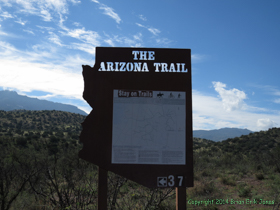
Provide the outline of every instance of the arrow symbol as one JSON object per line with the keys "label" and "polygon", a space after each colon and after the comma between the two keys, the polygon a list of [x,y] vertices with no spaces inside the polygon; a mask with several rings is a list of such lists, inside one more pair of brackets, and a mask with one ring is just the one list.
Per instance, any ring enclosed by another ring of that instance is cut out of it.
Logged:
{"label": "arrow symbol", "polygon": [[167,185],[167,177],[157,177],[158,185],[158,187],[166,187]]}

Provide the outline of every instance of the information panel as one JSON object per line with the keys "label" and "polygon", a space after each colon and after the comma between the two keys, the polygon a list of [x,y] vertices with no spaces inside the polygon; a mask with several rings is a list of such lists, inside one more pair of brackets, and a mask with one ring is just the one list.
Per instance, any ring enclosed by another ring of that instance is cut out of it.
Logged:
{"label": "information panel", "polygon": [[112,144],[112,164],[150,164],[185,165],[185,160],[186,134],[185,130],[186,126],[186,101],[185,92],[173,91],[129,90],[113,90],[113,121]]}

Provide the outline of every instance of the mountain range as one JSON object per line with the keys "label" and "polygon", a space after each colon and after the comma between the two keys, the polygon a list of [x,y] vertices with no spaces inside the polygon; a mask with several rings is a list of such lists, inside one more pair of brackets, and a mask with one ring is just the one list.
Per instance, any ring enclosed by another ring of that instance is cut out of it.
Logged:
{"label": "mountain range", "polygon": [[247,129],[231,128],[220,128],[222,129],[210,130],[194,130],[193,133],[193,137],[205,139],[216,141],[220,141],[225,140],[229,138],[233,138],[242,136],[243,135],[247,135],[251,133],[253,133],[254,132]]}
{"label": "mountain range", "polygon": [[28,96],[19,95],[17,92],[13,91],[3,90],[5,91],[0,91],[0,110],[9,111],[22,109],[20,110],[56,110],[69,112],[83,115],[87,115],[88,114],[75,106],[66,104],[58,103],[45,100],[41,100],[36,98],[26,97]]}

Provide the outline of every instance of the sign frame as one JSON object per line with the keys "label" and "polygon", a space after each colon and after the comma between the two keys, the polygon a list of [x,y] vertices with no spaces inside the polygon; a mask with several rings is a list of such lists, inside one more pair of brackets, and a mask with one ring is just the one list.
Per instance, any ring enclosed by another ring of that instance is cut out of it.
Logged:
{"label": "sign frame", "polygon": [[[83,129],[80,136],[80,140],[83,144],[83,148],[79,153],[79,157],[101,167],[103,169],[113,172],[145,186],[153,188],[160,187],[193,187],[193,150],[192,127],[192,99],[191,76],[191,49],[145,48],[120,48],[96,47],[96,62],[93,68],[89,66],[83,66],[84,88],[83,97],[93,109],[82,124]],[[185,92],[186,100],[186,122],[185,165],[180,165],[135,164],[120,164],[112,163],[112,128],[113,106],[113,90],[139,90],[162,91],[178,91]],[[159,177],[166,177],[166,184],[158,185],[158,181]],[[120,62],[127,66],[126,70],[120,71]],[[143,64],[141,68],[132,67],[135,62]],[[174,65],[172,69],[172,62]]]}

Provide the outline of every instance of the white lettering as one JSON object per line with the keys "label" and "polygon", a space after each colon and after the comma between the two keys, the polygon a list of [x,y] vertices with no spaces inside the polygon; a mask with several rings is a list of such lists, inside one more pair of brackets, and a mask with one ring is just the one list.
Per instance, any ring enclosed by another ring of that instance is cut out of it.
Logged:
{"label": "white lettering", "polygon": [[104,63],[105,62],[101,62],[99,71],[106,71]]}
{"label": "white lettering", "polygon": [[180,72],[180,63],[176,63],[177,67],[177,72]]}
{"label": "white lettering", "polygon": [[[153,51],[132,51],[133,56],[134,54],[133,60],[138,60],[139,57],[139,60],[155,60],[155,52]],[[148,54],[148,59],[147,56],[147,52]]]}
{"label": "white lettering", "polygon": [[178,72],[187,73],[188,71],[188,69],[185,69],[185,63],[170,63],[170,65],[166,63],[154,63],[155,71],[156,72]]}
{"label": "white lettering", "polygon": [[[131,71],[138,72],[149,72],[147,62],[101,62],[98,71],[122,71],[122,72],[126,71],[133,72]],[[155,67],[155,72],[176,72],[187,73],[188,69],[185,66],[187,65],[184,63],[169,63],[171,64],[165,63],[153,63],[154,69]],[[152,59],[149,54],[149,60],[150,58]],[[150,51],[148,52],[152,52],[154,51]]]}
{"label": "white lettering", "polygon": [[113,68],[113,64],[115,63],[111,62],[107,62],[107,71],[113,71],[114,69]]}
{"label": "white lettering", "polygon": [[124,62],[120,62],[121,67],[120,70],[121,71],[125,71],[127,69],[124,68],[126,63]]}
{"label": "white lettering", "polygon": [[118,66],[119,62],[115,62],[115,71],[119,71]]}
{"label": "white lettering", "polygon": [[127,63],[126,67],[127,71],[132,71],[133,69],[133,64],[131,63]]}
{"label": "white lettering", "polygon": [[147,55],[146,57],[147,51],[140,51],[140,60],[147,60]]}
{"label": "white lettering", "polygon": [[148,51],[148,56],[149,54],[148,60],[155,60],[155,56],[154,58],[155,52],[153,51]]}
{"label": "white lettering", "polygon": [[187,67],[185,70],[185,64],[184,63],[180,64],[182,65],[182,71],[183,73],[187,73],[188,71]]}
{"label": "white lettering", "polygon": [[148,66],[146,62],[143,63],[139,62],[127,62],[129,63],[123,62],[101,62],[100,65],[100,67],[98,71],[127,71],[132,72],[130,71],[139,72],[149,72]]}
{"label": "white lettering", "polygon": [[156,66],[155,72],[159,72],[159,69],[160,63],[154,63],[155,68]]}
{"label": "white lettering", "polygon": [[168,72],[167,68],[168,64],[166,63],[161,63],[161,68],[162,66],[161,72]]}
{"label": "white lettering", "polygon": [[137,71],[140,72],[141,70],[141,63],[140,62],[138,63],[134,63],[134,71],[137,72]]}
{"label": "white lettering", "polygon": [[139,51],[132,51],[132,53],[134,56],[133,60],[134,58],[134,60],[138,60],[137,56],[139,53]]}
{"label": "white lettering", "polygon": [[148,72],[149,72],[149,70],[147,64],[148,63],[143,63],[143,66],[142,71],[145,72],[143,71]]}
{"label": "white lettering", "polygon": [[169,72],[176,72],[175,69],[174,63],[171,63],[170,66]]}

